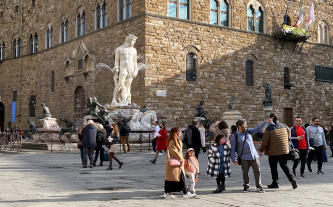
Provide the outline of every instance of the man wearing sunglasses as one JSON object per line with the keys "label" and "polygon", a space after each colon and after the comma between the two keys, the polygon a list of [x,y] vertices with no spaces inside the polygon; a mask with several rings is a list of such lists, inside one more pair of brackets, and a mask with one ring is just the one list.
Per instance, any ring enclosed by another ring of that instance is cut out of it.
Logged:
{"label": "man wearing sunglasses", "polygon": [[290,128],[291,133],[291,137],[290,138],[295,148],[299,150],[300,154],[300,160],[295,160],[293,166],[293,175],[296,176],[296,169],[299,163],[300,161],[301,163],[300,174],[299,178],[303,179],[307,179],[304,175],[305,166],[306,162],[307,156],[309,153],[309,147],[310,147],[308,138],[306,135],[306,131],[302,124],[303,123],[301,117],[296,117],[295,120],[295,124],[294,126]]}
{"label": "man wearing sunglasses", "polygon": [[315,150],[310,150],[309,155],[307,161],[308,170],[312,173],[311,163],[316,154],[317,155],[318,167],[317,175],[318,174],[324,174],[322,170],[322,164],[323,160],[322,155],[323,148],[326,150],[327,147],[325,138],[325,134],[323,128],[319,126],[320,122],[319,118],[314,117],[312,120],[313,124],[313,125],[307,127],[306,130],[306,135],[310,145]]}

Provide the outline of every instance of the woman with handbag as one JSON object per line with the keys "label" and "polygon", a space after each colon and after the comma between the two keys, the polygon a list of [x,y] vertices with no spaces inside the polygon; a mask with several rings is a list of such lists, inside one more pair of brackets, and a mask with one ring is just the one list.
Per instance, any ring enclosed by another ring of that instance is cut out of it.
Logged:
{"label": "woman with handbag", "polygon": [[119,133],[118,126],[116,124],[112,124],[111,127],[112,131],[111,133],[111,137],[108,138],[109,143],[108,146],[109,150],[110,148],[109,155],[109,163],[110,161],[109,168],[105,169],[107,170],[113,170],[112,165],[112,163],[113,159],[117,161],[119,164],[119,169],[121,168],[124,163],[120,162],[116,156],[114,154],[118,152],[118,148],[117,144],[119,140]]}
{"label": "woman with handbag", "polygon": [[187,191],[185,181],[184,159],[182,154],[183,144],[181,140],[181,136],[182,132],[180,128],[176,128],[172,128],[169,136],[167,140],[167,153],[165,167],[166,172],[165,175],[165,183],[164,187],[165,189],[164,198],[174,198],[176,197],[170,193],[175,192],[183,191],[183,198],[189,198],[197,196]]}

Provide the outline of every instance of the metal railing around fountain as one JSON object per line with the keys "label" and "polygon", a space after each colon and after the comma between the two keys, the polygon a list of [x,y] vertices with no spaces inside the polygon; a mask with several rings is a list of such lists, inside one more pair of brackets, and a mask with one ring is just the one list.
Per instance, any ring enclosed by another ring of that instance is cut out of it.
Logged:
{"label": "metal railing around fountain", "polygon": [[6,150],[6,148],[9,148],[9,151],[14,151],[16,146],[16,148],[17,151],[22,151],[22,135],[21,135],[17,133],[0,133],[0,150]]}

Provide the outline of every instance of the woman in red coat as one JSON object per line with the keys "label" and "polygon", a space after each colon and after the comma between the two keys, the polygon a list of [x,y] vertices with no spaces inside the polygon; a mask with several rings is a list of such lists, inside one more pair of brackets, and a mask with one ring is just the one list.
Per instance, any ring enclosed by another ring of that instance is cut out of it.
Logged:
{"label": "woman in red coat", "polygon": [[166,154],[167,148],[167,132],[165,126],[166,125],[162,123],[160,124],[161,130],[160,128],[158,139],[157,137],[157,142],[155,158],[152,160],[149,161],[154,164],[155,164],[159,155],[159,153],[163,150],[164,150]]}

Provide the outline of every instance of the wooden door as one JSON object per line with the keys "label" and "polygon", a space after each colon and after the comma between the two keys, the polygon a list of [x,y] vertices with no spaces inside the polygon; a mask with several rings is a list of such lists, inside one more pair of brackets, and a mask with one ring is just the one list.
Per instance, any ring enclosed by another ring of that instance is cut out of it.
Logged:
{"label": "wooden door", "polygon": [[75,96],[74,105],[75,103],[74,110],[74,121],[76,121],[84,117],[85,112],[86,108],[85,99],[85,89],[81,86],[79,86],[75,91]]}
{"label": "wooden door", "polygon": [[284,122],[288,127],[292,127],[294,122],[293,121],[293,109],[291,108],[284,108]]}

